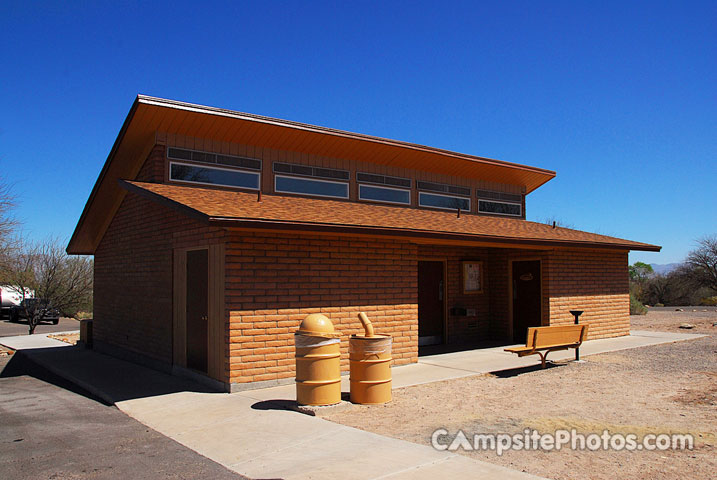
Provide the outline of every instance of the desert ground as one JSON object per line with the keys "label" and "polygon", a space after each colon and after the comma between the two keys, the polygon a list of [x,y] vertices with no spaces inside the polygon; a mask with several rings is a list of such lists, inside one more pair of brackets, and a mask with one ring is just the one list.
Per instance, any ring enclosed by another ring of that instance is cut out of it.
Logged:
{"label": "desert ground", "polygon": [[[696,333],[708,335],[702,338],[584,357],[585,363],[560,362],[545,370],[531,369],[514,372],[502,372],[397,389],[392,402],[382,406],[354,406],[347,411],[326,416],[328,420],[412,442],[430,445],[432,432],[443,427],[453,436],[460,428],[471,440],[474,434],[491,433],[519,434],[530,428],[549,434],[558,429],[575,429],[581,433],[635,433],[640,439],[646,434],[689,433],[694,436],[694,450],[644,451],[597,451],[562,449],[558,451],[508,451],[499,456],[493,451],[466,451],[458,448],[457,453],[538,475],[556,479],[588,478],[593,479],[633,478],[638,479],[713,478],[717,476],[717,334],[717,308],[685,307],[683,312],[668,308],[651,310],[646,316],[631,316],[633,329]],[[688,330],[678,328],[687,323],[695,327]]]}

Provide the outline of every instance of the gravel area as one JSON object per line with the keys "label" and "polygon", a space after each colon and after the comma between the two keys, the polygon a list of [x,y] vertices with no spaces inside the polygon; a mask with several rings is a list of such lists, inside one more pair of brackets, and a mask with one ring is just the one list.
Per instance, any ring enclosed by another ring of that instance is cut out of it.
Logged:
{"label": "gravel area", "polygon": [[[597,451],[562,449],[558,451],[508,451],[499,456],[493,451],[467,451],[459,448],[458,453],[545,477],[560,479],[590,478],[595,479],[633,478],[640,479],[695,478],[717,478],[717,332],[717,310],[691,312],[686,308],[684,312],[665,309],[632,319],[634,329],[710,334],[705,338],[589,356],[584,363],[561,363],[545,370],[532,370],[477,376],[394,390],[394,401],[384,406],[354,406],[348,411],[327,416],[328,420],[412,442],[430,445],[432,432],[444,427],[452,437],[460,428],[470,440],[474,434],[491,433],[518,434],[529,428],[550,434],[557,429],[575,429],[582,434],[601,433],[606,429],[613,433],[636,433],[640,438],[649,433],[691,433],[695,439],[694,450],[644,451]],[[690,330],[679,329],[685,322],[696,326]]]}
{"label": "gravel area", "polygon": [[48,335],[48,338],[56,339],[57,340],[62,341],[71,345],[76,345],[80,338],[80,333],[71,333],[69,334],[52,334]]}

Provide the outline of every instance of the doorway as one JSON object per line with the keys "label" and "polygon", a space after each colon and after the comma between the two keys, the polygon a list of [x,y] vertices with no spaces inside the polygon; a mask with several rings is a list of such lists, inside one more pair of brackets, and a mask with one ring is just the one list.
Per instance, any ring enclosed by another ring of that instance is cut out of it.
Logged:
{"label": "doorway", "polygon": [[538,259],[529,261],[512,261],[512,302],[513,342],[518,343],[525,343],[528,328],[541,326],[542,322],[541,268],[541,263]]}
{"label": "doorway", "polygon": [[200,373],[221,382],[226,382],[226,352],[228,347],[227,336],[227,311],[225,301],[225,244],[213,244],[204,246],[174,249],[173,258],[172,354],[173,360],[173,367],[183,374]]}
{"label": "doorway", "polygon": [[208,355],[208,249],[188,250],[186,261],[186,360],[188,368],[207,373]]}
{"label": "doorway", "polygon": [[444,261],[418,261],[418,326],[419,346],[442,344],[445,340],[445,293],[444,270]]}

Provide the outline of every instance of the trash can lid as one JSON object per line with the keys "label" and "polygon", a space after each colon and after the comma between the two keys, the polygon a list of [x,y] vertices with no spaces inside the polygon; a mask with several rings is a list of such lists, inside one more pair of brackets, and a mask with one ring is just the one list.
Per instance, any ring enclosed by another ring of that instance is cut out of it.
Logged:
{"label": "trash can lid", "polygon": [[332,338],[339,338],[341,333],[335,332],[334,327],[329,318],[321,314],[310,314],[300,323],[299,330],[295,333],[305,335]]}

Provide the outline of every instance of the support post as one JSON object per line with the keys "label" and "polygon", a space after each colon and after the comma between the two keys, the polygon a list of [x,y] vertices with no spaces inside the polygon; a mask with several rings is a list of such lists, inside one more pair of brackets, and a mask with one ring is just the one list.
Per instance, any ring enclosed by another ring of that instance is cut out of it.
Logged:
{"label": "support post", "polygon": [[[577,326],[579,323],[579,316],[585,312],[578,310],[570,310],[570,312],[574,317],[574,322]],[[579,352],[579,347],[575,349],[575,361],[580,361]]]}

